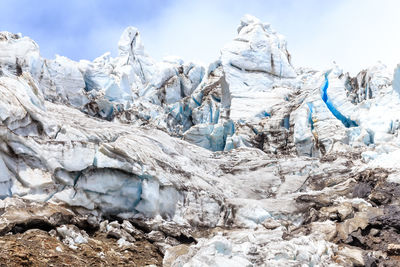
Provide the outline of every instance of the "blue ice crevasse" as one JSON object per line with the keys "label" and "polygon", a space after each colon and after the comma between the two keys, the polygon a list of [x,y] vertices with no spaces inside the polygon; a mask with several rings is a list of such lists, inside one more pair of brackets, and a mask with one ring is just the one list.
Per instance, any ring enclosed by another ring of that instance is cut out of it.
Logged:
{"label": "blue ice crevasse", "polygon": [[358,124],[354,121],[350,119],[345,117],[340,111],[336,109],[328,95],[327,91],[329,86],[329,81],[328,76],[330,72],[331,71],[329,71],[325,73],[324,77],[325,81],[322,87],[321,86],[322,99],[325,103],[327,107],[336,118],[341,121],[346,128],[353,127],[358,127]]}
{"label": "blue ice crevasse", "polygon": [[309,115],[308,120],[311,127],[311,130],[314,130],[314,122],[312,118],[313,110],[314,107],[313,104],[314,103],[308,102],[307,105],[309,109]]}

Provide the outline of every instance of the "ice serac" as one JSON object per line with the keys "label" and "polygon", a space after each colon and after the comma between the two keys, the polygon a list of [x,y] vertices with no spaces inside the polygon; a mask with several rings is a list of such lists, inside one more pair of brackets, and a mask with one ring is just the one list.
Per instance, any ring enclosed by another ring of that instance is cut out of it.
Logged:
{"label": "ice serac", "polygon": [[[163,257],[164,266],[349,266],[383,262],[398,266],[399,191],[400,127],[399,69],[394,74],[380,62],[352,77],[336,65],[321,71],[292,67],[284,38],[254,17],[245,16],[240,23],[237,37],[222,49],[221,57],[206,67],[171,56],[157,62],[146,54],[137,29],[129,26],[123,33],[118,44],[119,54],[114,59],[109,52],[91,61],[83,60],[76,62],[61,56],[51,59],[41,58],[37,44],[29,38],[5,32],[0,33],[0,240],[20,239],[34,232],[59,241],[51,251],[74,250],[78,252],[94,244],[113,244],[120,258],[142,248],[157,248],[158,265]],[[96,255],[86,254],[102,263],[110,253],[96,250]],[[44,255],[32,250],[29,255]]]}
{"label": "ice serac", "polygon": [[15,34],[7,32],[0,32],[0,63],[3,69],[10,71],[14,74],[19,75],[24,71],[31,72],[36,78],[40,75],[43,62],[41,59],[39,51],[39,46],[32,40],[28,37],[22,37],[21,34]]}
{"label": "ice serac", "polygon": [[393,88],[399,95],[400,93],[400,66],[398,65],[395,70],[394,72],[393,83]]}
{"label": "ice serac", "polygon": [[265,24],[256,18],[247,14],[242,20],[238,30],[238,36],[224,47],[221,52],[221,59],[223,67],[232,97],[231,114],[231,119],[250,119],[263,112],[268,112],[271,108],[271,103],[268,103],[270,98],[274,97],[271,90],[276,80],[295,78],[296,74],[290,62],[290,55],[287,49],[286,42],[283,36],[275,32],[269,24]]}
{"label": "ice serac", "polygon": [[128,79],[130,84],[134,84],[138,89],[145,85],[150,81],[155,69],[154,66],[154,61],[145,53],[143,45],[141,41],[139,30],[134,27],[129,27],[124,30],[118,44],[118,56],[116,64],[116,70],[121,80],[125,74]]}
{"label": "ice serac", "polygon": [[[247,15],[242,20],[238,30],[238,36],[221,50],[220,60],[210,65],[205,78],[196,90],[193,99],[198,106],[192,112],[193,127],[187,130],[184,135],[185,140],[212,150],[227,150],[244,146],[261,146],[273,153],[278,148],[265,143],[264,139],[275,139],[279,135],[287,136],[279,140],[283,143],[277,146],[283,146],[290,130],[290,117],[289,112],[292,107],[288,105],[288,98],[295,93],[294,89],[299,82],[295,71],[290,62],[290,55],[286,47],[286,41],[267,24],[263,23],[254,17]],[[225,127],[225,133],[222,132],[222,125],[231,125]],[[273,127],[276,132],[271,136],[270,131]],[[217,137],[219,145],[213,144]]]}
{"label": "ice serac", "polygon": [[[184,133],[184,139],[212,150],[228,150],[244,146],[260,147],[265,151],[272,153],[286,145],[291,132],[290,113],[293,108],[288,99],[297,92],[298,86],[301,82],[290,62],[290,55],[286,47],[286,41],[268,25],[247,14],[242,20],[238,30],[238,36],[221,50],[220,60],[210,65],[202,82],[195,91],[192,98],[197,106],[192,111],[192,120],[195,124]],[[225,125],[225,134],[216,134],[215,124]],[[215,146],[210,144],[220,135],[219,145]],[[279,141],[278,145],[272,145],[268,140]],[[227,128],[231,129],[226,132]]]}
{"label": "ice serac", "polygon": [[82,107],[89,102],[87,97],[84,93],[85,84],[84,79],[82,74],[79,70],[76,62],[74,62],[66,57],[56,56],[55,60],[46,61],[46,65],[47,71],[49,75],[50,80],[54,83],[56,93],[64,100],[76,107]]}

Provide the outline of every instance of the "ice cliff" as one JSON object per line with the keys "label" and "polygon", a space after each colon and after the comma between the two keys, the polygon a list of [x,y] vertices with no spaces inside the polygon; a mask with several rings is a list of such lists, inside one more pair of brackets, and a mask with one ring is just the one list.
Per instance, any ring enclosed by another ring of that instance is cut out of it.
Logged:
{"label": "ice cliff", "polygon": [[[63,242],[74,249],[94,238],[76,229],[84,224],[118,239],[118,246],[128,247],[135,243],[134,232],[158,247],[165,266],[346,266],[385,263],[398,264],[395,257],[400,251],[399,217],[400,103],[400,66],[393,72],[380,62],[352,77],[336,65],[321,71],[293,66],[285,39],[270,26],[247,14],[240,22],[237,37],[222,48],[220,58],[206,66],[171,56],[158,63],[145,52],[138,29],[129,26],[123,33],[118,43],[118,56],[114,58],[107,53],[90,62],[85,60],[77,62],[61,56],[51,60],[41,57],[38,45],[30,38],[7,32],[0,32],[0,212],[0,232],[4,234],[22,225],[26,228],[33,225],[29,218],[53,228]],[[32,210],[31,216],[21,212],[21,207]],[[52,217],[60,207],[69,209],[57,212],[63,217]],[[45,210],[28,208],[45,205]],[[118,220],[108,224],[110,217]]]}

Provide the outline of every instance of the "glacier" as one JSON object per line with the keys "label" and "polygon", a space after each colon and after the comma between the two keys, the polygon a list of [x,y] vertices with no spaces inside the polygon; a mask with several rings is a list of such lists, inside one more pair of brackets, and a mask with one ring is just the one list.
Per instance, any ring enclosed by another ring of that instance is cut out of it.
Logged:
{"label": "glacier", "polygon": [[[118,55],[114,59],[109,52],[92,61],[82,60],[77,62],[62,56],[51,59],[41,57],[38,45],[28,37],[7,32],[0,32],[0,207],[1,211],[0,228],[4,234],[18,227],[32,225],[28,216],[54,230],[53,234],[73,249],[79,249],[95,237],[77,228],[85,225],[118,239],[118,247],[128,248],[135,243],[135,232],[157,247],[165,266],[336,266],[366,265],[372,262],[398,264],[396,257],[400,250],[398,228],[399,181],[400,65],[393,72],[380,62],[352,77],[335,64],[322,71],[293,66],[285,38],[269,25],[250,15],[242,18],[235,38],[221,49],[221,56],[206,66],[170,55],[158,63],[146,53],[137,27],[127,27],[118,42]],[[32,208],[32,215],[27,215],[20,210],[31,205],[45,210]],[[58,208],[63,219],[51,217]]]}

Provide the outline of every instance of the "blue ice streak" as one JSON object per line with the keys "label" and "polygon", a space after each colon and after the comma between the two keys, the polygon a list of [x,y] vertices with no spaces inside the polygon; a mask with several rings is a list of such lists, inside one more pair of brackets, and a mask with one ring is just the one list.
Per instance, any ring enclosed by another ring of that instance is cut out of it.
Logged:
{"label": "blue ice streak", "polygon": [[327,93],[327,90],[329,86],[329,81],[328,76],[329,72],[325,73],[325,82],[322,88],[322,100],[324,101],[328,108],[331,112],[337,119],[341,121],[346,128],[353,127],[357,127],[358,125],[356,122],[346,117],[338,111],[331,101]]}

